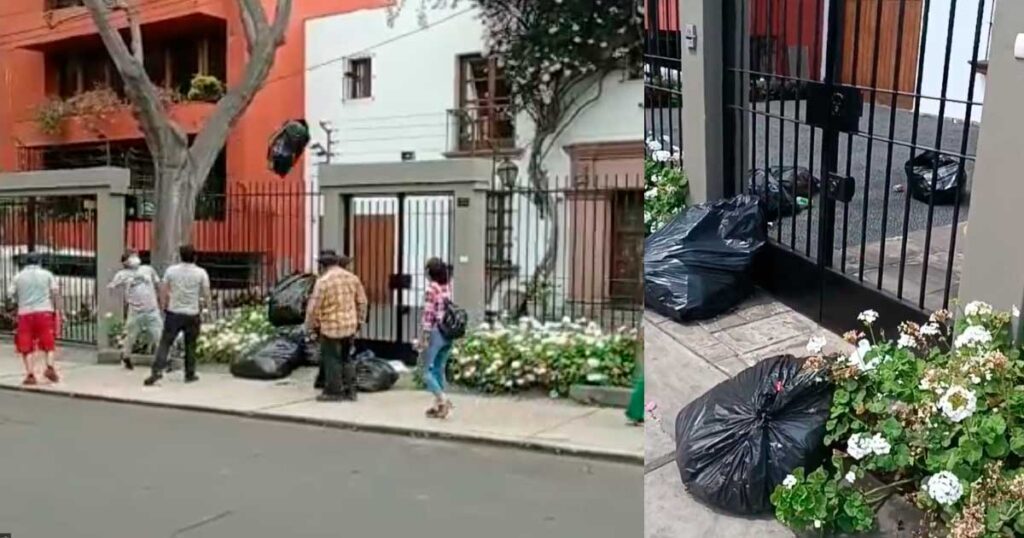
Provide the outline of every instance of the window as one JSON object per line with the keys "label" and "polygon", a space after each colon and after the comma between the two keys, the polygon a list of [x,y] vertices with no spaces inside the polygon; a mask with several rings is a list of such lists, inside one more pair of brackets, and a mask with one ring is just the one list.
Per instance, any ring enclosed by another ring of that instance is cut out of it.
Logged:
{"label": "window", "polygon": [[114,64],[105,51],[82,54],[71,54],[59,56],[54,59],[55,64],[54,68],[56,75],[56,92],[62,99],[100,88],[112,88],[120,94],[123,84]]}
{"label": "window", "polygon": [[458,101],[459,107],[456,113],[458,128],[458,151],[487,150],[514,147],[515,137],[513,116],[510,111],[510,92],[503,70],[498,67],[494,59],[475,54],[459,57]]}
{"label": "window", "polygon": [[359,99],[370,98],[372,95],[372,65],[370,57],[349,60],[348,65],[349,69],[345,76],[348,84],[346,99]]}
{"label": "window", "polygon": [[45,6],[46,10],[52,10],[73,7],[77,7],[84,6],[83,0],[47,0]]}

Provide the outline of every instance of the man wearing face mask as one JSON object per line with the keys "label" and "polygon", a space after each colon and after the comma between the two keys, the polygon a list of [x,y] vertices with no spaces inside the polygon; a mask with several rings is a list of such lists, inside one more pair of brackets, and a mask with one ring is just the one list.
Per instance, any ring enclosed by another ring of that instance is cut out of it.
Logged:
{"label": "man wearing face mask", "polygon": [[118,272],[108,286],[111,291],[119,290],[123,291],[128,310],[127,318],[124,327],[123,350],[122,362],[127,369],[134,369],[130,356],[139,337],[145,335],[148,342],[155,345],[160,340],[163,324],[157,299],[157,287],[160,280],[155,270],[147,265],[142,265],[140,257],[135,251],[129,250],[121,258],[124,268]]}

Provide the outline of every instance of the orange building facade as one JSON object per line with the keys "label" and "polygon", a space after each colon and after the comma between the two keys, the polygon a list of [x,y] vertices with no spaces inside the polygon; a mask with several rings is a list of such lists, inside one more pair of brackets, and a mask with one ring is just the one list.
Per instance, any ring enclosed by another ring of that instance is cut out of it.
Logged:
{"label": "orange building facade", "polygon": [[[99,87],[120,95],[121,83],[88,13],[78,0],[5,0],[0,3],[0,159],[0,172],[112,164],[116,166],[149,156],[142,135],[128,106],[107,107],[101,116],[47,114],[54,102],[70,102],[83,94],[96,95]],[[386,5],[384,0],[295,0],[285,45],[279,48],[268,81],[230,133],[222,159],[206,184],[215,209],[197,221],[193,239],[201,253],[261,253],[263,263],[301,268],[311,256],[308,234],[309,212],[318,207],[304,187],[301,161],[283,180],[268,170],[266,159],[267,142],[285,121],[304,117],[304,31],[306,19]],[[140,9],[147,71],[154,83],[174,98],[167,110],[189,135],[197,134],[215,107],[214,103],[186,99],[194,74],[215,76],[229,87],[241,79],[247,59],[246,45],[236,0],[137,0]],[[127,243],[143,250],[148,249],[150,224],[145,218],[129,220]],[[91,244],[65,244],[86,241],[89,235],[75,232],[52,247],[90,249]],[[144,163],[136,186],[145,187],[147,182]],[[275,0],[264,0],[265,9],[272,18]],[[115,26],[128,27],[122,16],[115,16]]]}

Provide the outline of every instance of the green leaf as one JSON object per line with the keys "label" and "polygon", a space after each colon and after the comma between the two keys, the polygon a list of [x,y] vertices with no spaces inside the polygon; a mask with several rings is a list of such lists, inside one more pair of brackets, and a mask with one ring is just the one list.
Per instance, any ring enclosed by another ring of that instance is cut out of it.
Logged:
{"label": "green leaf", "polygon": [[893,417],[890,417],[881,423],[883,435],[891,442],[892,442],[899,438],[903,431],[901,424]]}
{"label": "green leaf", "polygon": [[1024,430],[1020,429],[1014,429],[1010,442],[1010,450],[1015,454],[1019,456],[1024,456]]}
{"label": "green leaf", "polygon": [[1004,458],[1009,452],[1009,444],[1004,435],[999,435],[994,441],[985,446],[985,452],[989,457],[997,459]]}
{"label": "green leaf", "polygon": [[1024,513],[1020,513],[1015,519],[1013,523],[1013,528],[1016,533],[1020,534],[1024,534]]}
{"label": "green leaf", "polygon": [[967,462],[974,463],[980,460],[983,455],[983,450],[981,445],[976,441],[966,437],[961,439],[958,451],[960,456]]}
{"label": "green leaf", "polygon": [[844,404],[849,403],[850,399],[850,394],[847,390],[841,389],[837,389],[834,394],[833,400],[833,404]]}
{"label": "green leaf", "polygon": [[985,511],[985,519],[986,529],[992,532],[998,532],[1001,528],[1003,524],[1003,520],[998,510],[990,508]]}

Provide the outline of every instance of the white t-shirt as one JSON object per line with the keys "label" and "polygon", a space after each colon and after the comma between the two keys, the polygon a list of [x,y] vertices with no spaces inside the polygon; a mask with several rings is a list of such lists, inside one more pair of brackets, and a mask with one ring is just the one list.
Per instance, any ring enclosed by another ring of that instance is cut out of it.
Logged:
{"label": "white t-shirt", "polygon": [[23,268],[15,277],[8,290],[8,294],[16,297],[18,305],[18,314],[21,315],[39,312],[54,312],[52,293],[58,290],[58,283],[52,272],[37,265],[30,265]]}
{"label": "white t-shirt", "polygon": [[156,293],[156,287],[160,280],[155,270],[146,264],[133,269],[123,269],[118,271],[108,287],[112,289],[123,288],[125,292],[125,299],[131,313],[153,312],[159,308]]}
{"label": "white t-shirt", "polygon": [[179,263],[168,268],[165,273],[164,280],[169,289],[169,302],[167,310],[176,314],[195,315],[200,314],[200,298],[209,294],[210,288],[209,276],[205,270],[192,263]]}

